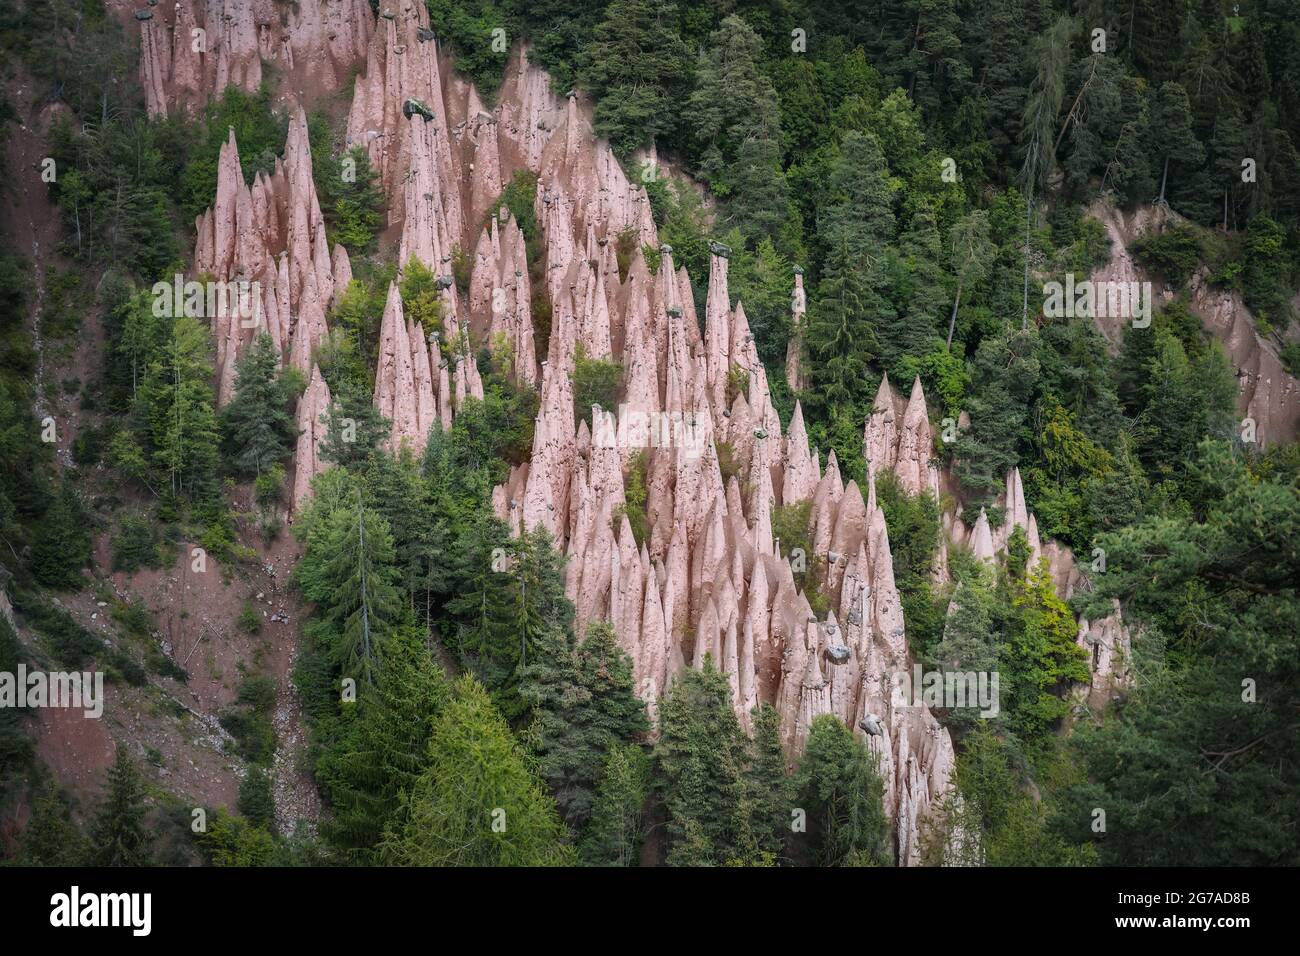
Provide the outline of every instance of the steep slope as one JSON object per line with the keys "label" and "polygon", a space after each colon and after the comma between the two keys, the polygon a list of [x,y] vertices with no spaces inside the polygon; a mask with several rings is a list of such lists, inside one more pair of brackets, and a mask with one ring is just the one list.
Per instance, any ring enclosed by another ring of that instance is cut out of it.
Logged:
{"label": "steep slope", "polygon": [[[382,322],[374,401],[391,423],[390,447],[421,448],[431,426],[448,427],[466,397],[483,395],[473,355],[483,341],[505,341],[513,351],[513,375],[541,393],[531,458],[493,491],[494,506],[515,533],[544,526],[568,558],[566,587],[581,631],[593,620],[608,619],[634,664],[637,687],[653,712],[677,674],[710,658],[730,679],[737,714],[745,725],[755,704],[770,701],[782,714],[786,746],[797,754],[815,717],[832,713],[863,735],[879,759],[901,864],[917,863],[927,820],[947,791],[954,758],[952,739],[927,707],[896,694],[892,676],[912,667],[884,513],[876,501],[875,476],[888,469],[909,493],[937,494],[952,483],[932,461],[934,440],[919,379],[904,402],[885,381],[864,429],[867,488],[843,480],[833,452],[824,462],[809,444],[799,406],[784,436],[742,304],[729,295],[727,249],[714,246],[703,321],[697,316],[689,277],[658,238],[645,190],[629,181],[607,145],[593,136],[589,104],[554,93],[548,76],[516,51],[493,110],[448,67],[420,3],[383,11],[369,44],[348,119],[348,144],[365,146],[389,197],[389,224],[400,237],[399,266],[417,258],[438,275],[446,345],[405,317],[397,286],[390,287]],[[234,139],[223,149],[217,201],[199,220],[194,270],[262,283],[258,324],[217,323],[223,399],[229,395],[233,361],[260,324],[312,381],[300,405],[295,504],[300,504],[316,471],[328,391],[310,356],[325,331],[325,311],[351,276],[345,251],[327,251],[311,175],[302,112],[291,123],[285,160],[250,187],[244,186]],[[959,513],[946,515],[938,578],[945,582],[947,548],[963,546],[992,561],[1016,525],[1025,526],[1034,552],[1048,555],[1061,594],[1087,585],[1066,548],[1041,542],[1015,470],[1003,499],[1008,521],[994,534],[983,514],[968,533]],[[537,175],[536,215],[544,237],[544,290],[553,312],[548,336],[539,342],[522,231],[507,210],[494,208],[503,187],[519,169]],[[575,410],[573,376],[579,347],[588,357],[616,360],[625,370],[619,409]],[[1096,692],[1122,677],[1127,637],[1116,616],[1095,624],[1081,620],[1079,642],[1092,648]],[[812,554],[785,554],[773,533],[774,508],[809,501]],[[625,513],[624,471],[645,451],[647,536],[638,541]],[[824,560],[821,590],[831,609],[821,620],[796,582],[794,564]],[[468,288],[458,290],[449,265],[456,249],[474,250]],[[794,325],[804,312],[801,276],[795,276]],[[652,272],[641,249],[658,250],[658,269]],[[631,255],[620,270],[619,239]]]}
{"label": "steep slope", "polygon": [[[1207,330],[1222,342],[1239,380],[1237,407],[1242,414],[1255,420],[1257,439],[1262,446],[1294,441],[1300,432],[1300,382],[1283,368],[1274,345],[1258,334],[1254,318],[1238,292],[1211,287],[1204,265],[1191,278],[1189,307],[1201,319]],[[1180,216],[1168,209],[1145,207],[1127,215],[1107,204],[1098,202],[1088,212],[1103,223],[1111,243],[1111,259],[1089,277],[1094,281],[1128,282],[1151,281],[1129,252],[1129,246],[1144,233],[1181,221]],[[1122,318],[1097,319],[1098,327],[1113,345],[1119,345],[1123,322]],[[1166,289],[1165,298],[1173,295]]]}

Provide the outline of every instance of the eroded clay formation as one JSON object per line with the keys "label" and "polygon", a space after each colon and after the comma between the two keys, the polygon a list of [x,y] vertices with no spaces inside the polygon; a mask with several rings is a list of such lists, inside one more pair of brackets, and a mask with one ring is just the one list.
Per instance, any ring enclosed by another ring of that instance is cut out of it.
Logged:
{"label": "eroded clay formation", "polygon": [[[1286,371],[1273,344],[1259,334],[1254,318],[1237,291],[1213,288],[1207,280],[1207,270],[1202,264],[1191,279],[1189,308],[1222,344],[1238,378],[1238,411],[1255,422],[1255,437],[1262,446],[1295,440],[1300,431],[1300,381]],[[1089,277],[1094,281],[1128,282],[1150,280],[1128,251],[1131,243],[1144,233],[1182,221],[1180,216],[1164,207],[1142,208],[1128,215],[1103,203],[1095,203],[1088,211],[1105,225],[1111,248],[1111,259]],[[1096,323],[1114,347],[1118,347],[1125,318],[1098,319]],[[1172,292],[1165,290],[1164,299],[1172,299]]]}
{"label": "eroded clay formation", "polygon": [[375,20],[367,0],[296,0],[291,5],[270,0],[162,0],[153,6],[142,0],[135,5],[133,21],[140,31],[141,47],[140,78],[150,116],[180,109],[193,112],[230,85],[254,93],[263,80],[264,61],[284,77],[283,89],[332,92],[342,86],[353,69],[363,60]]}
{"label": "eroded clay formation", "polygon": [[[770,702],[782,713],[785,743],[792,755],[799,751],[816,716],[833,713],[861,734],[878,757],[901,863],[918,862],[925,823],[948,790],[955,756],[950,736],[926,706],[897,700],[891,677],[912,667],[885,519],[876,499],[875,477],[887,469],[911,492],[938,495],[946,478],[932,461],[933,436],[919,380],[905,402],[885,381],[864,429],[867,487],[843,479],[833,452],[823,459],[810,445],[798,405],[784,435],[742,304],[729,298],[726,249],[714,246],[704,316],[697,316],[689,278],[657,236],[645,190],[629,181],[606,144],[593,137],[588,106],[552,92],[548,76],[515,54],[493,110],[441,60],[423,2],[385,4],[355,87],[347,139],[366,148],[390,198],[390,225],[401,232],[399,265],[417,257],[438,276],[443,326],[432,335],[405,317],[398,288],[390,288],[383,318],[374,402],[393,423],[390,446],[419,448],[433,425],[447,426],[466,396],[483,394],[472,357],[482,343],[510,350],[512,375],[541,392],[531,458],[493,492],[494,507],[515,533],[543,526],[567,557],[566,591],[575,604],[579,634],[592,620],[609,620],[633,663],[637,687],[653,713],[676,676],[710,658],[727,677],[743,725],[757,703]],[[346,255],[326,256],[301,113],[292,125],[283,168],[245,188],[233,142],[224,150],[217,204],[200,218],[196,270],[274,280],[264,303],[272,336],[311,377],[299,411],[297,501],[319,468],[320,417],[330,398],[310,353],[324,329],[324,309],[349,274]],[[1062,594],[1085,584],[1067,550],[1040,540],[1015,471],[1007,478],[1006,521],[995,533],[983,514],[970,531],[950,513],[936,576],[945,580],[947,547],[968,547],[992,561],[1017,523],[1025,527],[1035,553],[1048,554]],[[523,168],[539,177],[535,212],[544,234],[543,283],[553,313],[544,354],[539,353],[523,235],[507,211],[495,207],[504,184]],[[572,376],[579,351],[623,365],[622,399],[618,409],[576,409]],[[1093,655],[1100,688],[1119,673],[1127,637],[1117,619],[1081,626],[1080,643],[1104,639],[1106,652]],[[773,535],[774,508],[807,501],[812,554],[794,553]],[[644,467],[647,532],[639,542],[626,515],[625,475]],[[829,612],[819,618],[798,586],[792,562],[819,566]],[[218,328],[222,376],[248,334]],[[469,286],[459,291],[450,273],[456,247],[471,252]],[[619,234],[635,236],[624,273],[616,254]],[[800,278],[792,299],[796,330],[803,314]],[[652,273],[641,247],[658,250],[658,269]]]}

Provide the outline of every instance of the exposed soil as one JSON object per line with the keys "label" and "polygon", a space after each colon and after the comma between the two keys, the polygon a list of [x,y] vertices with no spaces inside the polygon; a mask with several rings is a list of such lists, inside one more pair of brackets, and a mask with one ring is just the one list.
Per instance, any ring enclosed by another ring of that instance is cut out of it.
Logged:
{"label": "exposed soil", "polygon": [[[234,703],[244,672],[270,675],[278,684],[273,720],[277,744],[272,776],[279,824],[287,833],[300,818],[313,827],[320,807],[311,779],[301,768],[306,736],[291,679],[301,609],[287,579],[298,555],[297,545],[286,529],[268,547],[254,527],[241,533],[241,543],[256,550],[259,557],[233,570],[208,557],[205,570],[196,572],[191,551],[198,542],[183,543],[169,568],[130,575],[111,572],[110,530],[97,534],[92,584],[80,592],[61,596],[59,603],[88,631],[141,656],[110,617],[109,600],[141,601],[157,622],[155,640],[164,653],[188,672],[187,683],[150,673],[148,685],[136,689],[121,682],[107,682],[103,718],[85,719],[80,711],[43,708],[30,723],[40,758],[84,813],[97,799],[117,745],[127,746],[153,787],[195,804],[233,808],[245,769],[218,717]],[[0,234],[29,260],[33,284],[28,319],[37,352],[36,403],[38,418],[54,417],[59,470],[72,468],[72,445],[79,431],[96,423],[100,415],[80,408],[80,390],[93,386],[103,372],[104,331],[98,308],[86,309],[76,334],[54,342],[45,337],[43,323],[51,273],[71,266],[57,251],[62,235],[57,214],[41,176],[49,129],[65,107],[40,103],[41,92],[29,78],[19,75],[5,85],[21,121],[10,127],[4,150],[7,187],[0,195]],[[103,470],[87,470],[77,485],[92,498],[96,492],[146,511],[152,503],[108,482]],[[263,617],[259,633],[247,634],[235,622],[248,601]],[[247,487],[234,493],[236,510],[253,512]],[[91,294],[102,274],[82,274]],[[20,627],[20,637],[30,644],[36,635]],[[76,379],[81,389],[66,390],[61,383]]]}

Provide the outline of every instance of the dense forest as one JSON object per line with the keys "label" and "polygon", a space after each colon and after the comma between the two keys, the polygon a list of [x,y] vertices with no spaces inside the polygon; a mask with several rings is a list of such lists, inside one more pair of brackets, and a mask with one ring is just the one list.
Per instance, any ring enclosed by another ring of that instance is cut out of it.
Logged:
{"label": "dense forest", "polygon": [[[962,423],[932,451],[954,488],[940,500],[878,478],[911,656],[921,664],[1002,674],[1002,718],[988,722],[961,708],[939,714],[957,749],[951,791],[926,835],[926,863],[1028,866],[1297,864],[1300,860],[1300,453],[1293,442],[1256,443],[1226,350],[1192,310],[1192,283],[1241,296],[1265,345],[1300,374],[1300,151],[1300,23],[1285,0],[1236,4],[1213,0],[611,0],[426,0],[439,41],[490,106],[512,54],[490,39],[502,27],[554,81],[594,103],[594,128],[648,195],[659,236],[689,273],[703,315],[713,242],[729,248],[730,294],[742,301],[784,427],[799,401],[810,442],[866,487],[862,430],[881,382],[922,382],[934,422]],[[385,194],[364,150],[346,144],[337,101],[309,104],[313,172],[328,235],[351,255],[353,281],[329,315],[331,335],[315,356],[332,396],[325,470],[290,528],[282,518],[298,432],[293,409],[307,384],[262,335],[240,359],[233,400],[217,405],[211,336],[202,321],[157,315],[150,287],[188,269],[194,218],[213,202],[220,150],[233,128],[247,181],[274,170],[290,121],[268,75],[255,93],[229,87],[192,115],[148,116],[139,86],[137,42],[100,0],[16,0],[0,12],[1,130],[10,141],[29,122],[13,93],[21,77],[37,108],[58,104],[45,148],[59,175],[41,185],[58,214],[57,264],[10,243],[0,257],[0,581],[15,613],[0,616],[0,665],[103,670],[112,689],[187,680],[186,665],[159,647],[149,609],[107,588],[108,574],[173,568],[193,543],[233,575],[260,563],[277,539],[302,551],[290,581],[305,607],[291,677],[309,735],[305,761],[322,806],[318,827],[288,828],[275,812],[276,686],[255,663],[240,671],[237,699],[219,718],[242,767],[237,800],[191,830],[191,808],[120,741],[100,794],[71,794],[40,761],[25,713],[0,707],[0,816],[21,805],[27,825],[0,841],[4,864],[889,866],[897,862],[876,759],[861,735],[832,715],[816,718],[800,755],[783,752],[779,714],[765,703],[743,727],[716,662],[686,670],[649,714],[611,626],[597,621],[578,634],[563,557],[543,529],[518,535],[493,510],[492,491],[530,454],[540,399],[487,341],[466,344],[484,388],[418,455],[391,451],[373,395],[384,294],[393,280],[418,328],[440,328],[436,276],[384,242]],[[1044,284],[1098,270],[1114,252],[1096,209],[1156,211],[1132,254],[1157,286],[1154,320],[1111,343],[1094,323],[1045,315]],[[1002,524],[997,495],[1016,466],[1039,529],[1100,571],[1067,603],[1017,532],[994,567],[952,549],[947,584],[933,579],[945,510]],[[1069,689],[1090,678],[1075,616],[1102,617],[1117,600],[1132,634],[1131,680],[1098,709],[1080,705]],[[543,270],[535,177],[517,174],[500,196],[526,238],[529,270]],[[573,382],[579,408],[613,404],[623,369],[579,354]],[[76,402],[82,422],[67,456],[41,437],[55,403]],[[629,526],[645,541],[647,470],[635,461],[624,478]],[[59,375],[93,317],[103,341],[86,381]],[[105,642],[64,606],[78,592],[101,598],[116,638]],[[808,512],[778,508],[786,546],[807,537]],[[792,327],[791,294],[797,270],[807,291],[806,323]],[[792,390],[784,371],[793,344],[807,378]],[[458,249],[455,281],[467,286],[468,253]],[[263,622],[250,605],[239,623],[253,635]]]}

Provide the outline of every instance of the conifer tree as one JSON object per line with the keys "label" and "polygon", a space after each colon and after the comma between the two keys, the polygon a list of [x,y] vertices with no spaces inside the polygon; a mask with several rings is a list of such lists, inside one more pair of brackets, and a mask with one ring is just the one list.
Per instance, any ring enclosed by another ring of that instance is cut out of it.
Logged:
{"label": "conifer tree", "polygon": [[1195,169],[1204,161],[1204,149],[1193,129],[1193,120],[1187,93],[1179,83],[1167,82],[1160,87],[1155,99],[1151,121],[1152,152],[1161,168],[1160,191],[1156,202],[1165,203],[1171,163],[1176,171]]}
{"label": "conifer tree", "polygon": [[331,660],[347,676],[372,682],[390,635],[410,614],[397,586],[399,572],[395,566],[391,533],[385,520],[361,503],[360,488],[349,501],[314,500],[302,532],[307,546],[294,575],[307,598],[317,604],[320,623],[328,637]]}
{"label": "conifer tree", "polygon": [[794,799],[794,779],[788,774],[787,761],[781,741],[781,717],[775,708],[765,702],[752,712],[753,734],[745,769],[745,790],[751,816],[751,829],[758,852],[776,858],[782,853],[786,836],[790,831]]}
{"label": "conifer tree", "polygon": [[143,782],[125,747],[118,745],[115,761],[108,774],[108,791],[91,827],[91,858],[95,866],[120,867],[150,865],[152,837],[145,824],[146,809]]}
{"label": "conifer tree", "polygon": [[484,688],[468,674],[454,684],[452,694],[436,720],[428,744],[429,763],[408,792],[404,790],[398,815],[390,824],[380,849],[385,863],[407,866],[552,866],[572,864],[575,853],[565,841],[565,831],[555,807]]}
{"label": "conifer tree", "polygon": [[1087,681],[1090,675],[1084,650],[1076,644],[1077,628],[1073,615],[1057,595],[1046,559],[1042,557],[1036,567],[1028,568],[1027,575],[1013,586],[1012,606],[1017,610],[1008,633],[1008,653],[1002,657],[1002,685],[1000,689],[1009,724],[1026,744],[1033,745],[1070,709],[1065,694],[1071,681]]}
{"label": "conifer tree", "polygon": [[571,627],[572,605],[564,595],[563,558],[552,548],[550,535],[540,528],[509,540],[502,522],[489,512],[481,516],[469,533],[466,552],[459,560],[466,576],[455,598],[448,602],[448,611],[458,619],[457,649],[492,694],[494,701],[509,721],[518,721],[527,711],[520,693],[522,671],[534,657],[538,643],[551,631]]}
{"label": "conifer tree", "polygon": [[603,768],[588,824],[579,847],[583,863],[590,866],[636,866],[645,830],[643,808],[648,794],[650,762],[645,752],[636,744],[619,743],[611,746],[605,757]]}
{"label": "conifer tree", "polygon": [[834,715],[822,715],[813,721],[798,776],[800,800],[808,815],[808,840],[817,864],[825,866],[883,866],[892,864],[888,823],[882,804],[883,783],[876,769],[876,761],[863,743]]}
{"label": "conifer tree", "polygon": [[677,32],[678,7],[669,0],[613,0],[582,52],[579,73],[582,83],[596,100],[596,132],[607,137],[621,156],[672,131],[677,124],[690,67],[687,47]]}
{"label": "conifer tree", "polygon": [[744,737],[732,707],[728,682],[706,656],[704,670],[688,669],[678,678],[662,702],[660,737],[655,751],[659,769],[658,782],[668,814],[669,864],[690,866],[715,865],[751,858],[754,850],[749,839],[744,775]]}
{"label": "conifer tree", "polygon": [[574,833],[580,831],[589,816],[608,753],[617,745],[629,743],[649,729],[644,705],[635,695],[631,661],[617,643],[612,627],[605,621],[590,624],[585,640],[576,646],[569,628],[549,628],[537,643],[532,660],[522,671],[520,695],[533,714],[532,737],[541,775],[555,796],[564,819]]}
{"label": "conifer tree", "polygon": [[259,476],[284,458],[292,448],[297,436],[296,424],[289,408],[293,397],[289,378],[279,370],[279,360],[269,334],[260,333],[236,364],[237,376],[233,398],[222,412],[225,437],[225,457],[239,474],[246,477]]}
{"label": "conifer tree", "polygon": [[411,790],[429,763],[428,742],[437,719],[450,693],[445,677],[426,646],[420,629],[408,626],[398,629],[388,644],[385,659],[374,684],[362,688],[339,739],[323,753],[316,767],[317,778],[328,796],[332,812],[324,833],[330,843],[355,862],[368,862],[387,825],[397,811],[401,792]]}
{"label": "conifer tree", "polygon": [[71,482],[64,481],[39,526],[34,529],[31,566],[34,574],[41,583],[53,588],[70,589],[79,587],[84,581],[81,571],[91,561],[92,545],[88,522],[89,516]]}
{"label": "conifer tree", "polygon": [[158,472],[160,481],[173,497],[186,496],[196,502],[208,500],[217,493],[217,472],[220,433],[214,408],[211,385],[210,338],[208,330],[191,318],[182,316],[174,319],[167,341],[160,354],[150,362],[140,393],[146,407],[153,463]]}

